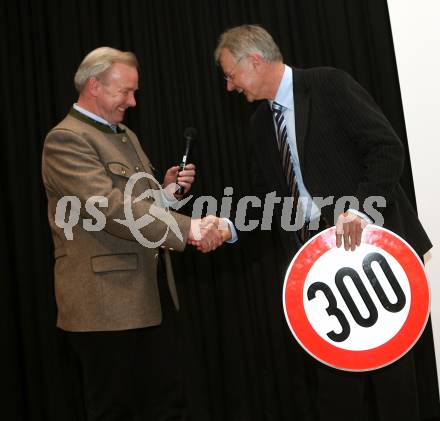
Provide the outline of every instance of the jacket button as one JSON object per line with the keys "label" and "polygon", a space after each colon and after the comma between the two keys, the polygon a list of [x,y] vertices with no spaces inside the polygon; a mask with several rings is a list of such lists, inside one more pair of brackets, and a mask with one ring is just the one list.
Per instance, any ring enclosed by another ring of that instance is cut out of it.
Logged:
{"label": "jacket button", "polygon": [[140,167],[139,166],[135,166],[135,171],[138,172],[140,171]]}
{"label": "jacket button", "polygon": [[127,143],[127,139],[124,135],[121,140],[123,144],[124,143]]}
{"label": "jacket button", "polygon": [[121,172],[122,175],[126,175],[126,170],[124,169],[122,169]]}

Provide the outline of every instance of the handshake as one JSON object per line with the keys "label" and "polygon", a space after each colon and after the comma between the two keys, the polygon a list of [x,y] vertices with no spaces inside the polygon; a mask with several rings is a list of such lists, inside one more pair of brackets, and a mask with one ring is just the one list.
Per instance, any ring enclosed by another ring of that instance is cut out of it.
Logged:
{"label": "handshake", "polygon": [[210,215],[200,219],[192,219],[190,231],[188,237],[188,243],[194,246],[203,253],[206,253],[214,250],[218,247],[222,245],[225,241],[230,240],[232,236],[228,221],[225,219]]}

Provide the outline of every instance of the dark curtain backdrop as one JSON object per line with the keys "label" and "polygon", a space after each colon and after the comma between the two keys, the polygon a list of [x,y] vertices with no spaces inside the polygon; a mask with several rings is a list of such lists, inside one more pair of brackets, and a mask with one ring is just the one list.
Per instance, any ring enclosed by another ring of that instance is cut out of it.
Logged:
{"label": "dark curtain backdrop", "polygon": [[[375,98],[406,145],[405,128],[386,0],[126,0],[122,1],[72,0],[1,0],[0,5],[0,69],[2,137],[0,159],[1,270],[0,306],[2,365],[0,380],[5,391],[1,397],[0,418],[5,419],[53,421],[73,419],[72,412],[58,368],[58,346],[55,333],[56,308],[53,295],[52,244],[46,218],[46,201],[40,175],[41,154],[45,133],[63,117],[76,99],[72,79],[78,65],[86,53],[98,46],[107,45],[136,52],[140,62],[140,89],[137,96],[138,106],[129,112],[126,122],[138,135],[145,150],[160,173],[179,160],[183,151],[182,129],[187,126],[198,127],[199,139],[193,158],[198,168],[198,177],[193,189],[195,195],[213,195],[220,200],[225,186],[232,186],[237,197],[249,187],[248,160],[245,151],[247,121],[255,106],[237,95],[226,93],[224,79],[212,59],[217,37],[225,28],[244,23],[259,23],[268,29],[279,44],[287,62],[298,67],[326,65],[342,68],[354,76]],[[280,411],[276,390],[265,390],[260,352],[269,350],[276,362],[279,345],[271,342],[271,313],[279,311],[265,296],[268,280],[249,274],[244,252],[238,243],[208,255],[200,255],[191,249],[174,257],[182,308],[180,313],[182,352],[191,421],[268,420],[268,411]],[[417,371],[423,420],[439,418],[438,400],[431,332],[429,327],[416,348]],[[413,202],[414,195],[409,158],[401,181]]]}

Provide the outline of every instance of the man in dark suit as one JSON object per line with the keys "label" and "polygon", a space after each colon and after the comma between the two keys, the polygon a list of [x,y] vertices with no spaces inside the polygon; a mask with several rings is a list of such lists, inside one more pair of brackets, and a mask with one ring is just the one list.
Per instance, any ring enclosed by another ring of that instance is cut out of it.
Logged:
{"label": "man in dark suit", "polygon": [[[281,228],[281,211],[275,208],[271,234],[276,253],[262,252],[277,259],[280,267],[279,274],[283,274],[295,252],[317,230],[337,224],[336,244],[352,251],[360,244],[364,225],[371,222],[380,224],[401,236],[422,256],[431,248],[431,244],[399,182],[403,166],[404,151],[400,140],[386,118],[367,92],[345,72],[332,68],[295,69],[284,64],[281,53],[269,33],[259,26],[245,25],[230,29],[221,35],[214,56],[224,72],[228,90],[243,93],[248,101],[263,100],[251,118],[250,129],[253,193],[261,197],[275,191],[278,197],[292,196],[294,200],[293,208],[304,216],[306,224],[294,233]],[[415,421],[420,420],[412,357],[411,353],[388,367],[369,373],[348,373],[332,369],[316,362],[312,364],[317,379],[306,387],[304,368],[308,363],[291,339],[289,346],[295,356],[293,375],[296,367],[300,381],[297,390],[302,393],[303,419],[335,420],[352,420],[374,419],[372,413],[384,420]],[[344,197],[351,199],[338,210],[337,200]],[[374,401],[365,402],[365,396],[372,387]],[[261,233],[269,239],[268,233]],[[308,412],[308,404],[313,410]],[[330,201],[321,200],[330,197]]]}

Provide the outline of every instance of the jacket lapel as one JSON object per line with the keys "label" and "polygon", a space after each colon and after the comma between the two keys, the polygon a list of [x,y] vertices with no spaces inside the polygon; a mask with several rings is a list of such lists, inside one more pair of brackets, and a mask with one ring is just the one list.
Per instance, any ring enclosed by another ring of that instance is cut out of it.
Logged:
{"label": "jacket lapel", "polygon": [[[126,126],[121,126],[125,129],[126,134],[129,138],[138,158],[141,163],[143,167],[143,170],[151,175],[155,176],[155,169],[151,163],[149,159],[144,152],[140,144],[138,139],[133,132],[129,131]],[[152,180],[148,179],[146,181],[151,189],[158,189],[158,187]],[[161,182],[157,179],[158,183]]]}

